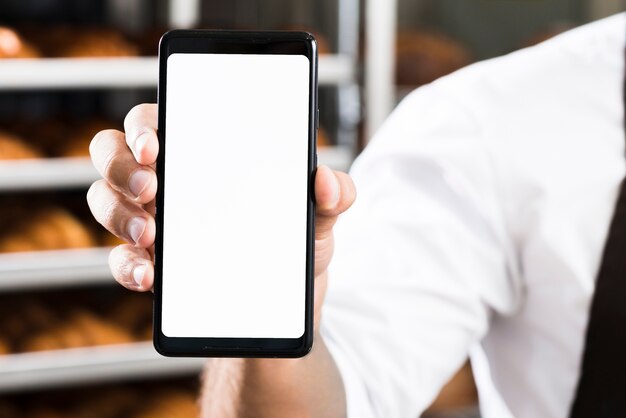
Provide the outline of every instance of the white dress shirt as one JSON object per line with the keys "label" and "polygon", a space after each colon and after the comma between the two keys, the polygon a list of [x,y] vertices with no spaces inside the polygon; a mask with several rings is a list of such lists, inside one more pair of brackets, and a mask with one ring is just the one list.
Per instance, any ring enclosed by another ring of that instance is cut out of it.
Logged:
{"label": "white dress shirt", "polygon": [[346,387],[349,418],[415,418],[426,408],[473,348],[483,416],[487,418],[567,418],[577,384],[590,305],[602,253],[620,183],[626,172],[622,93],[626,31],[626,15],[621,14],[578,28],[534,47],[470,66],[413,92],[396,109],[351,169],[359,193],[354,207],[340,219],[336,229],[336,248],[322,320],[322,331],[341,372]]}

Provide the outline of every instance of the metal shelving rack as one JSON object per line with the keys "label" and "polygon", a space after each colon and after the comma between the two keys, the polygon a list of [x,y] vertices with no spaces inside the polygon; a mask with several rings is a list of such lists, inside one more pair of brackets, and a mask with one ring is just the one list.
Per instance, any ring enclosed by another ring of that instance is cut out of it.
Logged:
{"label": "metal shelving rack", "polygon": [[196,358],[164,358],[156,353],[151,343],[138,343],[134,344],[103,346],[62,350],[54,352],[45,352],[18,354],[0,357],[0,393],[7,393],[77,384],[116,381],[122,379],[138,379],[152,377],[172,377],[193,374],[201,371],[204,360]]}
{"label": "metal shelving rack", "polygon": [[[47,190],[82,187],[86,188],[94,181],[101,178],[88,158],[57,158],[55,159],[9,161],[0,163],[0,192],[35,190]],[[352,150],[344,146],[322,148],[318,150],[318,158],[321,164],[325,164],[335,169],[346,170],[353,158]]]}
{"label": "metal shelving rack", "polygon": [[[203,361],[199,359],[169,359],[159,356],[148,342],[115,346],[106,346],[38,353],[29,353],[0,356],[0,393],[14,392],[87,383],[162,376],[189,375],[200,371]],[[158,76],[157,59],[137,57],[133,58],[37,59],[3,60],[0,69],[0,91],[103,88],[118,89],[156,87]],[[113,283],[107,264],[109,248],[51,251],[0,255],[0,292],[67,287],[107,283]],[[100,176],[86,158],[58,158],[58,159],[7,161],[0,162],[0,193],[5,192],[85,188]],[[340,0],[338,4],[340,19],[340,35],[339,54],[320,56],[319,77],[320,84],[338,86],[340,102],[360,102],[360,79],[357,55],[358,35],[360,0]],[[374,67],[366,81],[366,114],[377,115],[379,119],[390,110],[387,100],[379,98],[384,90],[374,89],[368,93],[368,87],[373,87],[375,78],[390,79],[389,69],[375,64],[388,55],[388,43],[377,42],[369,53],[366,65]],[[169,19],[172,27],[190,27],[198,20],[200,0],[171,0],[169,4]],[[318,149],[318,160],[336,169],[347,170],[354,156],[354,149],[345,145]],[[382,30],[376,17],[382,10],[388,14],[396,0],[366,0],[367,23],[374,25],[368,33]],[[375,37],[371,34],[365,37],[371,42]]]}
{"label": "metal shelving rack", "polygon": [[365,92],[365,129],[366,141],[370,139],[394,108],[396,99],[395,72],[396,36],[398,0],[366,0],[365,5],[365,42],[367,49],[365,56],[365,78],[364,82]]}
{"label": "metal shelving rack", "polygon": [[[4,91],[13,90],[36,89],[46,89],[117,88],[156,87],[158,80],[158,67],[157,58],[147,57],[133,57],[129,58],[88,58],[72,59],[68,58],[20,59],[4,59],[0,68],[0,89]],[[351,83],[356,79],[353,63],[350,58],[339,55],[321,56],[319,60],[319,84],[324,85],[339,85]]]}
{"label": "metal shelving rack", "polygon": [[108,255],[111,248],[103,247],[101,248],[79,249],[1,254],[0,255],[0,291],[17,291],[46,288],[46,289],[73,286],[109,283],[114,283],[108,267]]}

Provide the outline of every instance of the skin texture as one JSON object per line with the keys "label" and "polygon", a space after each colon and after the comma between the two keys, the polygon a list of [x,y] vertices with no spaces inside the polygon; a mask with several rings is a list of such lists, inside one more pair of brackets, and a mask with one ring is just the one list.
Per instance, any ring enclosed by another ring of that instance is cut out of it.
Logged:
{"label": "skin texture", "polygon": [[[320,316],[327,283],[327,269],[333,254],[333,228],[338,216],[351,206],[357,194],[351,179],[346,173],[333,171],[324,166],[319,166],[315,179],[316,215],[315,255],[315,341],[311,354],[301,359],[209,359],[205,368],[201,401],[203,418],[256,418],[343,417],[346,413],[344,388],[338,370],[319,333]],[[123,286],[134,291],[148,291],[152,289],[154,276],[153,249],[155,236],[154,203],[157,187],[157,179],[154,167],[159,150],[157,135],[157,107],[154,103],[135,106],[128,114],[124,123],[124,132],[109,130],[99,132],[91,142],[90,151],[94,165],[103,177],[92,185],[87,194],[89,206],[96,220],[113,233],[128,242],[113,249],[108,259],[114,277]]]}

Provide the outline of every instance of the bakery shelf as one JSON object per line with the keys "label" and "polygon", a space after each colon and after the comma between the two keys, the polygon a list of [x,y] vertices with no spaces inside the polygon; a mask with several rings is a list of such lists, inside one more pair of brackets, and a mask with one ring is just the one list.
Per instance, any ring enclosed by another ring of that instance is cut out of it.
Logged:
{"label": "bakery shelf", "polygon": [[78,187],[87,186],[100,177],[88,158],[53,158],[49,159],[15,160],[0,161],[0,191],[18,191],[38,189],[55,189],[61,187]]}
{"label": "bakery shelf", "polygon": [[321,147],[317,149],[318,157],[318,164],[323,164],[328,166],[333,169],[344,171],[348,170],[354,158],[354,153],[350,147],[344,146],[333,146],[329,147]]}
{"label": "bakery shelf", "polygon": [[[108,256],[110,248],[99,248],[79,249],[0,254],[0,291],[33,289],[43,287],[48,288],[87,285],[105,283],[113,283],[108,267]],[[86,186],[99,177],[88,158],[33,160],[25,162],[4,162],[0,164],[0,191],[66,187],[71,186]],[[347,147],[323,147],[318,150],[318,162],[340,170],[347,170],[353,158],[352,151]]]}
{"label": "bakery shelf", "polygon": [[82,384],[152,377],[165,377],[196,374],[201,371],[205,359],[189,358],[165,358],[156,353],[151,343],[142,343],[84,348],[0,356],[0,393],[5,393]]}
{"label": "bakery shelf", "polygon": [[[12,160],[0,162],[0,192],[80,187],[86,187],[100,177],[88,158],[53,158],[55,159]],[[352,153],[348,147],[328,147],[318,149],[319,163],[328,165],[332,168],[345,170],[352,161]]]}
{"label": "bakery shelf", "polygon": [[11,253],[0,254],[0,291],[21,290],[36,288],[48,288],[80,285],[85,284],[114,283],[108,267],[108,255],[111,248],[101,248]]}
{"label": "bakery shelf", "polygon": [[318,80],[321,85],[338,85],[351,83],[355,82],[356,76],[355,65],[353,61],[350,57],[341,55],[321,55],[319,58],[319,69]]}
{"label": "bakery shelf", "polygon": [[[79,88],[109,88],[156,87],[158,79],[158,70],[157,57],[125,57],[123,58],[55,58],[33,59],[3,59],[0,66],[0,90],[17,90]],[[337,55],[322,55],[319,60],[319,84],[343,84],[354,82],[355,76],[354,65],[349,57]]]}
{"label": "bakery shelf", "polygon": [[125,57],[123,58],[54,58],[32,59],[3,59],[0,66],[0,90],[75,88],[134,87],[155,87],[158,79],[157,59],[152,57]]}

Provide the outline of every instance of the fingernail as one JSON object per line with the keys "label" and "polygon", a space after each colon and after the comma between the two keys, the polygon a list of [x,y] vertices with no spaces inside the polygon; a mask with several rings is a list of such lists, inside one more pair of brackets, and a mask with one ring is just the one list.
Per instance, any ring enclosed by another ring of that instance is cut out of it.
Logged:
{"label": "fingernail", "polygon": [[338,204],[340,196],[340,187],[337,179],[334,173],[333,174],[331,170],[330,175],[332,179],[330,183],[332,195],[331,193],[331,200],[329,203],[329,207],[334,207]]}
{"label": "fingernail", "polygon": [[147,142],[149,134],[149,132],[145,131],[141,133],[140,133],[138,137],[136,139],[134,145],[135,154],[137,157],[140,156]]}
{"label": "fingernail", "polygon": [[128,232],[132,240],[137,244],[144,232],[146,227],[146,220],[141,217],[134,217],[129,221],[128,226]]}
{"label": "fingernail", "polygon": [[136,197],[140,197],[141,195],[148,186],[151,179],[151,174],[148,170],[142,169],[138,169],[131,174],[128,185],[130,192]]}
{"label": "fingernail", "polygon": [[133,273],[133,279],[137,286],[140,287],[143,281],[145,274],[146,270],[146,266],[144,265],[139,265],[134,268]]}

